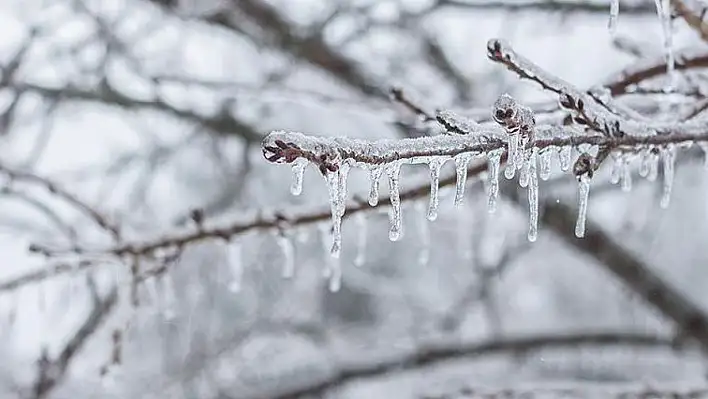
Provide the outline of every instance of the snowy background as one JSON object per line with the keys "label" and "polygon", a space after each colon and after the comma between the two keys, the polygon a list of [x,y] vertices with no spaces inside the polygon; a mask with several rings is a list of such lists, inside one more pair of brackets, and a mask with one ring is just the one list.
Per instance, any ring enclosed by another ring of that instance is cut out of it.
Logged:
{"label": "snowy background", "polygon": [[[290,195],[291,169],[266,162],[259,143],[271,129],[287,129],[315,135],[367,138],[402,138],[401,125],[419,126],[414,115],[386,99],[386,90],[395,84],[426,107],[485,111],[503,91],[527,104],[556,99],[486,58],[486,40],[497,36],[546,69],[585,89],[638,61],[616,47],[608,29],[609,3],[561,3],[555,11],[542,3],[453,1],[430,12],[431,0],[242,0],[220,1],[78,0],[0,0],[0,59],[4,65],[0,88],[0,371],[0,398],[271,398],[305,393],[315,397],[376,398],[472,397],[481,391],[555,392],[606,397],[611,392],[705,388],[705,365],[691,334],[684,341],[675,316],[654,308],[646,299],[659,293],[639,293],[613,274],[600,253],[579,250],[570,228],[563,237],[542,224],[537,242],[527,241],[528,213],[524,192],[504,183],[498,211],[489,216],[483,181],[470,179],[463,209],[453,208],[454,188],[441,188],[440,216],[433,222],[426,221],[427,197],[404,202],[404,238],[390,243],[386,209],[343,222],[342,288],[332,293],[323,272],[330,264],[328,223],[287,226],[283,232],[255,228],[227,243],[217,238],[187,244],[177,260],[141,259],[139,268],[168,267],[157,277],[148,277],[133,290],[132,256],[117,257],[108,249],[120,246],[91,213],[121,227],[125,241],[138,243],[197,229],[189,213],[203,208],[209,227],[278,213],[330,211],[325,183],[314,167],[306,170],[303,195]],[[660,209],[661,183],[636,178],[630,193],[609,183],[609,162],[592,184],[589,218],[629,257],[651,270],[700,310],[708,313],[707,182],[700,151],[680,153],[670,208]],[[617,36],[637,44],[646,55],[662,55],[661,25],[651,2],[621,2]],[[554,162],[554,176],[540,185],[541,202],[576,208],[576,182]],[[67,350],[98,304],[108,300],[116,289],[116,301],[76,353]],[[700,38],[680,20],[675,23],[674,47],[701,46]],[[428,182],[428,171],[423,167],[403,166],[402,190]],[[350,198],[366,198],[370,186],[365,172],[353,171],[349,181]],[[47,188],[47,180],[90,206],[91,212]],[[346,66],[316,61],[324,47],[346,62]],[[51,276],[11,285],[20,276],[44,269]],[[48,257],[28,251],[31,243],[57,251]],[[282,269],[292,261],[295,277],[283,280]],[[444,177],[455,174],[450,162],[441,170]],[[8,169],[30,174],[9,179]],[[114,331],[122,331],[121,345],[115,345]],[[262,9],[273,11],[260,20],[255,15]]]}

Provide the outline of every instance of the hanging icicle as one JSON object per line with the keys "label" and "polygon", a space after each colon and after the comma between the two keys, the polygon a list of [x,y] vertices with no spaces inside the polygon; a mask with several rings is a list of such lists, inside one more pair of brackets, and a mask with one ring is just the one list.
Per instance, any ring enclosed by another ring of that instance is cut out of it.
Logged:
{"label": "hanging icicle", "polygon": [[614,36],[616,35],[618,21],[619,11],[619,0],[611,0],[610,9],[610,15],[608,23],[608,29],[611,35]]}
{"label": "hanging icicle", "polygon": [[508,154],[507,159],[507,163],[504,174],[506,178],[510,180],[514,178],[516,172],[516,168],[515,159],[517,158],[518,146],[518,134],[512,134],[508,136],[508,141],[507,152]]}
{"label": "hanging icicle", "polygon": [[561,171],[565,172],[569,171],[571,166],[572,152],[572,146],[566,146],[564,147],[560,147],[558,151],[559,156],[559,160]]}
{"label": "hanging icicle", "polygon": [[430,176],[430,194],[429,205],[427,215],[427,219],[431,221],[436,220],[438,215],[439,199],[439,178],[441,166],[443,165],[444,161],[443,159],[434,159],[429,162]]}
{"label": "hanging icicle", "polygon": [[497,150],[491,151],[487,154],[488,158],[488,213],[496,213],[499,189],[499,174],[501,157],[503,150]]}
{"label": "hanging icicle", "polygon": [[339,193],[340,185],[340,174],[338,169],[337,171],[328,173],[325,177],[328,187],[330,202],[332,225],[332,241],[330,253],[333,257],[338,258],[341,252],[342,238],[341,228],[342,220],[342,216],[340,213],[340,206],[339,202],[341,197]]}
{"label": "hanging icicle", "polygon": [[465,189],[467,178],[467,171],[469,163],[471,159],[471,155],[465,153],[455,156],[456,178],[456,189],[454,203],[454,207],[459,207],[463,204],[464,200]]}
{"label": "hanging icicle", "polygon": [[309,163],[308,159],[302,158],[298,158],[293,162],[292,166],[293,178],[292,183],[290,189],[292,195],[298,196],[302,193],[304,174],[305,170]]}
{"label": "hanging icicle", "polygon": [[664,179],[663,182],[663,190],[660,203],[660,207],[665,209],[669,206],[673,187],[676,150],[675,146],[673,144],[669,144],[661,152],[663,164]]}
{"label": "hanging icicle", "polygon": [[587,174],[583,174],[578,179],[578,199],[579,207],[575,230],[575,236],[582,239],[585,235],[585,231],[590,185],[590,179]]}
{"label": "hanging icicle", "polygon": [[373,166],[369,167],[368,172],[369,173],[370,189],[368,197],[368,202],[370,206],[375,206],[378,204],[379,196],[379,183],[383,170],[382,166],[378,165]]}
{"label": "hanging icicle", "polygon": [[400,198],[400,189],[399,184],[401,163],[395,162],[386,166],[386,172],[389,179],[390,203],[391,203],[390,220],[389,239],[392,241],[397,241],[401,238],[402,232],[402,218]]}
{"label": "hanging icicle", "polygon": [[539,176],[542,180],[546,181],[550,178],[551,172],[551,157],[552,153],[550,149],[547,149],[540,152],[538,156],[540,163],[540,167]]}
{"label": "hanging icicle", "polygon": [[536,157],[537,159],[537,149],[534,148],[529,161],[529,168],[528,177],[529,181],[528,190],[529,212],[529,223],[528,240],[531,242],[535,242],[538,234],[538,214],[539,210],[538,195],[539,186],[538,181]]}

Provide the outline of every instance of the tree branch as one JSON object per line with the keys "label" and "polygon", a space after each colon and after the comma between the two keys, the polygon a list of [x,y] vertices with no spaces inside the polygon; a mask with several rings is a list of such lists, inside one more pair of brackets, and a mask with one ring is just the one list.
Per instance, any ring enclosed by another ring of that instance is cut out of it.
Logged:
{"label": "tree branch", "polygon": [[489,355],[501,352],[507,352],[514,353],[531,351],[549,347],[556,348],[573,348],[583,345],[648,347],[657,347],[672,348],[672,340],[651,335],[635,333],[615,332],[588,332],[577,334],[570,333],[553,335],[526,336],[517,338],[512,337],[489,341],[464,344],[454,343],[453,344],[419,348],[415,352],[381,361],[359,365],[343,366],[331,375],[318,381],[314,381],[288,391],[264,396],[273,399],[296,399],[302,397],[319,397],[329,390],[343,385],[354,380],[375,377],[390,373],[427,367],[435,363],[463,358],[469,358]]}

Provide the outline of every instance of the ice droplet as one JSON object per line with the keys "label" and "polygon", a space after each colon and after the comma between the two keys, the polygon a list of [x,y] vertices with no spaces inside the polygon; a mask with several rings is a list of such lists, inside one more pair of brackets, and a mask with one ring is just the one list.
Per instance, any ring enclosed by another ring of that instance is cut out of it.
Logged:
{"label": "ice droplet", "polygon": [[641,153],[640,167],[639,171],[639,175],[642,177],[646,178],[649,174],[650,164],[652,160],[652,155],[650,151],[651,150],[643,150]]}
{"label": "ice droplet", "polygon": [[616,153],[613,153],[612,156],[613,161],[612,166],[610,180],[611,184],[618,184],[620,181],[622,171],[623,161],[620,154]]}
{"label": "ice droplet", "polygon": [[626,156],[622,158],[621,171],[621,188],[623,192],[630,192],[632,188],[632,179],[631,168],[629,162],[629,158]]}
{"label": "ice droplet", "polygon": [[585,235],[585,229],[587,214],[588,202],[590,186],[590,179],[586,174],[582,174],[578,180],[578,200],[579,206],[575,229],[575,236],[582,239]]}
{"label": "ice droplet", "polygon": [[368,197],[368,202],[370,206],[375,206],[378,204],[379,196],[379,183],[381,175],[382,175],[383,169],[380,165],[374,165],[368,169],[370,185],[370,189]]}

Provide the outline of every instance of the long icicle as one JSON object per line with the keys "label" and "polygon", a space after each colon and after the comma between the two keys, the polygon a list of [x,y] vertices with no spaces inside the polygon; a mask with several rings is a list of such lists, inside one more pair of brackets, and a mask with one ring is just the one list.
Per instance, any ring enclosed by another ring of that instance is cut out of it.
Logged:
{"label": "long icicle", "polygon": [[389,240],[393,241],[397,241],[401,238],[402,232],[402,219],[400,197],[400,188],[399,184],[401,164],[396,162],[386,167],[386,172],[388,176],[389,180],[390,201],[391,202]]}
{"label": "long icicle", "polygon": [[369,167],[368,171],[370,183],[370,189],[368,197],[368,202],[370,206],[375,206],[378,204],[379,196],[379,186],[380,178],[382,174],[383,170],[382,166],[378,165]]}
{"label": "long icicle", "polygon": [[539,204],[538,197],[539,185],[537,171],[537,164],[536,160],[537,156],[537,149],[534,147],[529,163],[529,173],[528,171],[529,179],[528,191],[529,211],[529,223],[528,240],[531,242],[535,242],[538,234],[538,220]]}
{"label": "long icicle", "polygon": [[488,209],[488,213],[495,213],[497,208],[499,188],[499,174],[501,157],[503,150],[497,150],[491,151],[487,154],[488,158]]}
{"label": "long icicle", "polygon": [[585,229],[587,213],[590,185],[590,179],[586,174],[582,174],[578,180],[578,202],[579,206],[575,229],[575,236],[582,239],[585,235]]}
{"label": "long icicle", "polygon": [[661,152],[662,158],[664,175],[662,196],[660,202],[660,207],[665,209],[669,206],[673,187],[675,163],[676,153],[676,149],[674,145],[670,144]]}
{"label": "long icicle", "polygon": [[518,143],[519,139],[518,134],[513,134],[508,136],[508,141],[507,152],[508,154],[507,159],[507,163],[504,174],[507,179],[513,179],[516,173],[516,166],[515,161],[517,158],[518,147]]}
{"label": "long icicle", "polygon": [[445,160],[434,159],[429,162],[430,176],[430,194],[429,205],[427,213],[427,219],[431,221],[436,220],[438,215],[439,201],[439,181],[440,169]]}
{"label": "long icicle", "polygon": [[342,217],[340,214],[340,204],[339,206],[340,196],[339,192],[340,184],[339,169],[338,171],[328,173],[325,178],[327,182],[330,201],[332,225],[332,241],[330,253],[333,257],[338,258],[341,252],[342,239],[341,232]]}
{"label": "long icicle", "polygon": [[468,154],[460,154],[455,157],[456,177],[456,189],[454,203],[454,207],[459,207],[464,203],[464,199],[465,189],[467,178],[467,171],[469,163],[471,156]]}

